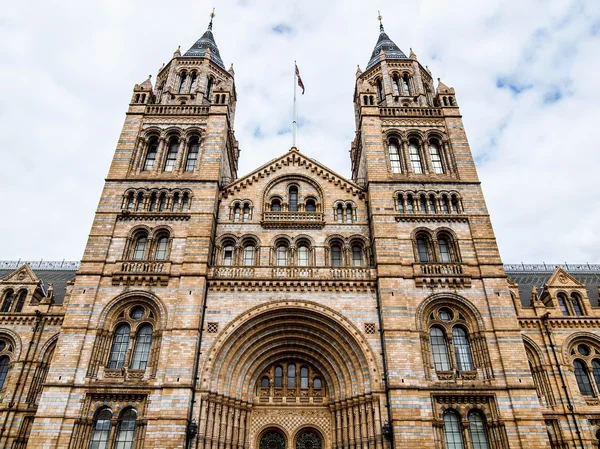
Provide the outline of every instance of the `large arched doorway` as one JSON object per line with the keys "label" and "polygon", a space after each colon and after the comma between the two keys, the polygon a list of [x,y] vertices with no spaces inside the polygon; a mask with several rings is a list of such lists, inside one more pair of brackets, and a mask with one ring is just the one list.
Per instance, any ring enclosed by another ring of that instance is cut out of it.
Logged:
{"label": "large arched doorway", "polygon": [[264,429],[276,428],[295,438],[286,441],[286,449],[325,449],[354,446],[380,449],[383,443],[381,412],[385,406],[385,399],[377,357],[360,330],[347,319],[332,309],[309,301],[269,302],[250,310],[233,321],[220,333],[203,364],[201,393],[204,400],[197,419],[199,423],[198,436],[200,448],[211,449],[215,441],[241,448],[265,449]]}

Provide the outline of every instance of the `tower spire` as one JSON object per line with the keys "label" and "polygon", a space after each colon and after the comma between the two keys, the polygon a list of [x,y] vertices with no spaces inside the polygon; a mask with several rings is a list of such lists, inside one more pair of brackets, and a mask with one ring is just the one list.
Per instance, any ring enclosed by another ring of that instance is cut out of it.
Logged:
{"label": "tower spire", "polygon": [[382,16],[380,12],[381,11],[378,11],[378,15],[377,19],[379,20],[380,24],[380,33],[384,33],[384,27],[382,23]]}
{"label": "tower spire", "polygon": [[379,10],[377,18],[380,23],[380,33],[379,37],[366,68],[367,71],[380,61],[381,51],[383,51],[386,59],[408,59],[402,51],[388,36],[385,32],[380,11]]}
{"label": "tower spire", "polygon": [[213,9],[210,15],[210,21],[208,27],[209,30],[212,30],[213,24],[213,18],[214,18],[216,14],[215,13],[215,9],[213,6]]}
{"label": "tower spire", "polygon": [[213,26],[213,19],[215,16],[214,8],[210,15],[210,21],[207,29],[200,39],[182,56],[185,57],[208,57],[224,70],[226,69],[221,58],[219,52],[212,30]]}

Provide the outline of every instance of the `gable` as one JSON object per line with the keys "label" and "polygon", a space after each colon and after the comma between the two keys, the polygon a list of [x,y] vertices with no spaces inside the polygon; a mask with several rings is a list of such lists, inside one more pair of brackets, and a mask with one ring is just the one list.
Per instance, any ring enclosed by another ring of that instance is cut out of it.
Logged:
{"label": "gable", "polygon": [[585,288],[585,285],[583,284],[573,276],[560,267],[557,267],[545,284],[544,283],[545,288]]}
{"label": "gable", "polygon": [[4,284],[19,285],[38,285],[40,281],[35,273],[28,264],[24,264],[16,270],[6,276],[0,280],[0,283]]}

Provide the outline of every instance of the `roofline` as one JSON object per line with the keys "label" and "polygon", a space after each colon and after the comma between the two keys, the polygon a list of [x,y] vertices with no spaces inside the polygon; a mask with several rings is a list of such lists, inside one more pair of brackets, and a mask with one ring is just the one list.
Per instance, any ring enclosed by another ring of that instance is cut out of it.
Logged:
{"label": "roofline", "polygon": [[24,265],[27,264],[33,269],[59,271],[77,271],[80,266],[80,261],[45,261],[42,259],[38,261],[32,261],[22,260],[18,260],[0,260],[0,270],[15,270]]}
{"label": "roofline", "polygon": [[583,272],[600,274],[600,264],[591,264],[587,263],[581,264],[537,264],[527,264],[522,263],[518,264],[504,264],[504,270],[507,272],[541,273],[553,273],[558,267],[568,272],[574,273],[578,272],[583,273]]}

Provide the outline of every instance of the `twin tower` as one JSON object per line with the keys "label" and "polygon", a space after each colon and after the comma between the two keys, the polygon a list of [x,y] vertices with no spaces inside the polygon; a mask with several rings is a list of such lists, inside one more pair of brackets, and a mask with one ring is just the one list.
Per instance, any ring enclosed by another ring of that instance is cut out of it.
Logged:
{"label": "twin tower", "polygon": [[177,50],[155,79],[136,84],[78,273],[65,298],[58,340],[31,427],[22,432],[16,418],[9,439],[27,434],[29,448],[123,449],[137,448],[268,449],[507,448],[550,447],[509,284],[503,268],[453,88],[435,81],[411,49],[408,57],[382,29],[365,71],[357,70],[354,97],[356,136],[351,145],[352,178],[343,177],[293,148],[243,177],[238,177],[239,146],[233,131],[237,98],[233,67],[225,68],[210,23],[207,31],[185,54]]}

